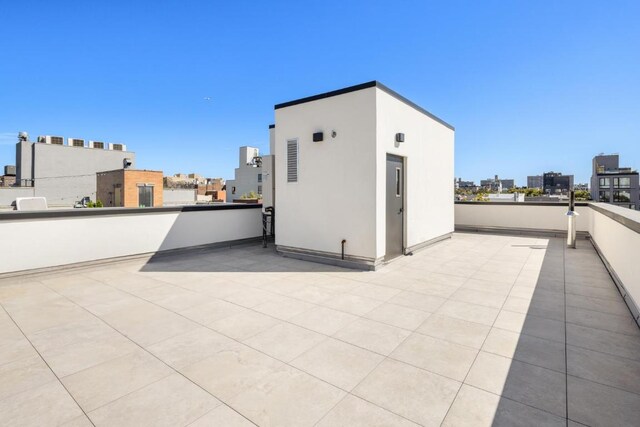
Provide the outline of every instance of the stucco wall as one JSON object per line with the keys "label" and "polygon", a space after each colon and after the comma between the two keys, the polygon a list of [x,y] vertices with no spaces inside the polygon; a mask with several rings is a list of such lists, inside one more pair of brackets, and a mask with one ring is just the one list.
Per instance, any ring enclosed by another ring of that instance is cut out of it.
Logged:
{"label": "stucco wall", "polygon": [[[375,184],[376,180],[375,87],[337,96],[275,110],[275,167],[276,245],[339,254],[342,240],[347,239],[345,250],[346,255],[376,259]],[[287,165],[286,146],[289,139],[297,139],[299,157],[298,182],[292,183],[287,182]],[[312,133],[324,131],[324,141],[313,142]],[[331,131],[336,131],[336,137],[332,138]]]}
{"label": "stucco wall", "polygon": [[0,187],[0,207],[10,207],[17,197],[34,197],[34,189],[30,187]]}
{"label": "stucco wall", "polygon": [[99,213],[92,208],[85,217],[84,212],[77,212],[75,217],[63,217],[65,211],[58,211],[59,217],[20,220],[0,219],[0,232],[3,242],[9,242],[10,248],[0,260],[0,273],[10,272],[63,265],[159,251],[256,237],[262,234],[260,205],[250,209],[200,210],[184,212],[159,209],[140,209],[138,214],[110,214],[110,209],[101,209]]}
{"label": "stucco wall", "polygon": [[[162,190],[163,196],[163,205],[167,206],[178,205],[188,205],[196,203],[196,189],[170,189],[166,188]],[[211,196],[203,196],[198,195],[198,201],[201,196],[203,200],[207,200],[211,201]]]}
{"label": "stucco wall", "polygon": [[[377,169],[376,181],[377,197],[377,257],[385,256],[386,242],[386,153],[405,157],[405,247],[410,247],[453,232],[454,228],[454,203],[452,195],[454,191],[454,131],[409,105],[400,101],[381,89],[376,89]],[[405,143],[395,143],[395,133],[405,133]]]}
{"label": "stucco wall", "polygon": [[640,264],[637,257],[640,252],[640,233],[636,230],[640,229],[640,212],[620,207],[602,203],[596,205],[604,210],[615,214],[635,224],[636,231],[618,221],[592,208],[592,217],[589,232],[601,253],[622,283],[632,300],[636,311],[633,315],[638,316],[637,308],[640,303]]}
{"label": "stucco wall", "polygon": [[[568,223],[566,214],[568,206],[555,204],[541,205],[522,203],[515,204],[478,202],[479,203],[455,203],[455,226],[515,229],[524,229],[566,232]],[[591,209],[587,206],[577,206],[576,211],[580,214],[576,218],[576,227],[577,231],[585,232],[589,231],[591,216]]]}

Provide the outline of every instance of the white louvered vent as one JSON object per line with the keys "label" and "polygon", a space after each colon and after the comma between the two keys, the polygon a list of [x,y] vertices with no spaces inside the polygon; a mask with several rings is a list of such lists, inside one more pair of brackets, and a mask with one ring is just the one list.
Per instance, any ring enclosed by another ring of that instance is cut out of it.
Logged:
{"label": "white louvered vent", "polygon": [[298,140],[288,140],[287,143],[287,182],[298,182]]}

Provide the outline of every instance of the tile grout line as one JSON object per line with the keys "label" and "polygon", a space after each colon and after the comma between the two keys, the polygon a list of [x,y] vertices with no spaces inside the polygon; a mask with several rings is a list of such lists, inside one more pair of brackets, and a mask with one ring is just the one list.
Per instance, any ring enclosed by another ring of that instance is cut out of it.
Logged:
{"label": "tile grout line", "polygon": [[[64,388],[67,393],[72,399],[77,406],[82,412],[89,422],[95,427],[95,424],[89,417],[85,411],[58,376],[53,370],[48,363],[44,358],[26,335],[22,329],[11,315],[6,309],[2,303],[0,306],[23,336],[38,355],[43,362],[51,372],[54,376],[60,385]],[[24,391],[34,390],[33,388],[28,389]],[[74,420],[72,419],[65,421],[68,422]]]}

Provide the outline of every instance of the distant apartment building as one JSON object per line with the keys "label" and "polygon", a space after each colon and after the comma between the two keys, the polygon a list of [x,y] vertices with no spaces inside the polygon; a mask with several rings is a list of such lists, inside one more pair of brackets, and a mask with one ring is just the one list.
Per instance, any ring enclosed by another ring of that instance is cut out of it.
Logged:
{"label": "distant apartment building", "polygon": [[196,187],[197,195],[199,199],[204,196],[212,201],[222,202],[226,201],[225,181],[221,178],[215,178],[211,179],[207,179],[205,184],[198,184]]}
{"label": "distant apartment building", "polygon": [[234,199],[239,199],[244,195],[248,195],[252,192],[260,196],[263,192],[262,158],[260,156],[258,148],[245,146],[239,148],[239,167],[235,168],[234,179],[226,181],[226,198],[227,202],[233,202]]}
{"label": "distant apartment building", "polygon": [[493,191],[501,192],[515,187],[515,183],[514,179],[500,179],[498,175],[495,175],[493,179],[489,178],[481,181],[480,186],[488,190]]}
{"label": "distant apartment building", "polygon": [[548,195],[561,195],[569,193],[573,189],[574,185],[574,175],[564,175],[559,172],[555,172],[551,171],[543,174],[543,192]]}
{"label": "distant apartment building", "polygon": [[542,189],[543,187],[543,176],[541,175],[537,175],[533,176],[527,176],[527,188],[533,188]]}
{"label": "distant apartment building", "polygon": [[578,184],[574,184],[574,190],[579,191],[589,191],[589,184],[587,183],[576,183]]}
{"label": "distant apartment building", "polygon": [[462,178],[458,178],[455,182],[455,188],[458,189],[472,189],[476,187],[474,181],[463,181]]}
{"label": "distant apartment building", "polygon": [[72,206],[78,201],[85,197],[96,200],[96,174],[102,171],[135,167],[135,153],[126,151],[126,145],[95,141],[87,141],[83,139],[71,138],[65,139],[59,136],[39,136],[36,142],[30,141],[27,132],[20,132],[16,149],[16,185],[22,187],[33,187],[33,192],[35,196],[45,197],[49,206]]}
{"label": "distant apartment building", "polygon": [[97,200],[101,201],[105,207],[159,207],[163,205],[163,171],[136,170],[130,169],[116,169],[118,170],[106,171],[97,173]]}
{"label": "distant apartment building", "polygon": [[592,165],[591,190],[591,196],[594,201],[609,203],[625,207],[636,210],[640,210],[640,194],[639,175],[637,171],[629,167],[619,167],[619,154],[605,155],[601,154],[593,158]]}

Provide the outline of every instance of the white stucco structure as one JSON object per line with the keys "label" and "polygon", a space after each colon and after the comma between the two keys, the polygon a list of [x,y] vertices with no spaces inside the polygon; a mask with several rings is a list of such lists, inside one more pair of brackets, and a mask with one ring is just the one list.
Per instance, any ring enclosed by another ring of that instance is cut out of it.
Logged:
{"label": "white stucco structure", "polygon": [[[341,260],[342,244],[344,239],[345,260],[373,268],[389,257],[387,251],[387,154],[399,156],[402,166],[402,194],[398,196],[403,202],[401,243],[403,252],[408,252],[428,243],[447,236],[454,230],[454,213],[453,190],[454,130],[451,126],[376,81],[275,106],[275,126],[273,150],[275,161],[276,244],[279,251],[289,255]],[[288,147],[297,141],[297,182],[291,182],[292,152]],[[322,141],[313,142],[313,133],[322,132]],[[398,133],[404,134],[404,142],[395,142]]]}
{"label": "white stucco structure", "polygon": [[239,199],[244,195],[248,195],[251,191],[259,195],[262,194],[262,168],[253,162],[254,158],[260,156],[259,149],[254,147],[244,146],[239,148],[239,167],[235,168],[234,179],[226,181],[226,198],[228,203],[233,202],[234,199]]}

